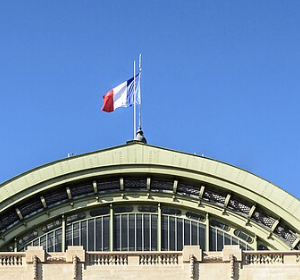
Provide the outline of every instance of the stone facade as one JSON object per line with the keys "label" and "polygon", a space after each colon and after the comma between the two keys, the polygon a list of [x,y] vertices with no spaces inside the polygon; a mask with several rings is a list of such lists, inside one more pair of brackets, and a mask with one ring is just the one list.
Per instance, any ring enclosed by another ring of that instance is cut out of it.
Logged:
{"label": "stone facade", "polygon": [[81,246],[70,247],[66,252],[58,253],[47,253],[40,247],[30,247],[26,252],[10,253],[0,253],[0,280],[18,279],[27,280],[58,280],[62,279],[83,280],[114,279],[119,280],[134,279],[159,279],[169,280],[199,279],[203,280],[220,279],[249,280],[282,279],[292,280],[300,279],[300,253],[296,251],[241,251],[237,245],[226,246],[222,252],[204,252],[197,246],[185,246],[181,252],[85,252]]}

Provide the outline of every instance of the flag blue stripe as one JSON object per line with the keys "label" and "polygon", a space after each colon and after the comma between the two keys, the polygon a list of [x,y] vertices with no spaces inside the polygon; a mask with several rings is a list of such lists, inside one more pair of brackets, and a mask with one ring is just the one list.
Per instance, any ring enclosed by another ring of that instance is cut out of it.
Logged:
{"label": "flag blue stripe", "polygon": [[[127,106],[132,106],[134,103],[134,79],[133,77],[127,81]],[[137,73],[135,80],[136,87],[135,85],[136,91],[136,103],[139,103],[138,96],[139,73],[138,75]]]}

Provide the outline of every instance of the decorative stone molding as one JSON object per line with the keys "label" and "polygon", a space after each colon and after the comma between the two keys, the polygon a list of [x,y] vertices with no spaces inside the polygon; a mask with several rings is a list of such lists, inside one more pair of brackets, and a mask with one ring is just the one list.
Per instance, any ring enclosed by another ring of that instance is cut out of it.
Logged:
{"label": "decorative stone molding", "polygon": [[66,258],[64,257],[52,256],[48,256],[46,259],[47,261],[52,262],[66,262]]}
{"label": "decorative stone molding", "polygon": [[76,255],[75,254],[72,258],[73,268],[73,280],[76,280],[77,279],[78,269],[78,259]]}
{"label": "decorative stone molding", "polygon": [[[0,279],[24,279],[28,280],[57,279],[64,279],[81,280],[96,279],[137,280],[146,275],[150,279],[163,279],[167,280],[182,279],[188,279],[192,280],[203,279],[219,279],[242,280],[256,279],[258,276],[260,280],[279,279],[298,279],[300,274],[300,255],[299,251],[242,251],[242,262],[237,259],[239,253],[233,245],[231,248],[224,248],[223,252],[215,251],[209,251],[203,252],[203,260],[199,261],[193,252],[199,253],[200,249],[193,248],[189,247],[182,251],[172,251],[168,252],[164,251],[139,252],[135,251],[103,252],[85,252],[83,249],[70,247],[69,252],[51,252],[47,253],[39,248],[32,248],[24,252],[4,252],[0,253]],[[188,261],[185,261],[183,256],[186,256],[187,252],[191,252],[188,256]],[[77,251],[85,261],[81,261],[78,254]],[[47,256],[44,261],[40,260],[43,256]],[[66,256],[72,254],[69,260]]]}
{"label": "decorative stone molding", "polygon": [[189,262],[190,260],[190,255],[193,255],[196,261],[200,262],[202,261],[202,248],[201,250],[200,246],[192,245],[185,245],[183,249],[183,262]]}
{"label": "decorative stone molding", "polygon": [[235,256],[232,254],[231,253],[229,257],[230,261],[230,278],[233,279],[234,279],[235,275]]}
{"label": "decorative stone molding", "polygon": [[191,254],[189,258],[190,260],[190,279],[193,279],[194,280],[195,272],[195,266],[194,268],[195,259],[194,255]]}
{"label": "decorative stone molding", "polygon": [[33,268],[33,279],[36,280],[38,279],[38,258],[35,254],[32,258]]}
{"label": "decorative stone molding", "polygon": [[171,265],[177,265],[178,263],[178,254],[170,253],[161,253],[159,254],[143,254],[139,255],[139,265],[154,265],[158,264]]}
{"label": "decorative stone molding", "polygon": [[25,256],[25,252],[24,254],[20,253],[1,253],[0,256],[0,267],[8,267],[19,266],[23,266],[23,257]]}
{"label": "decorative stone molding", "polygon": [[208,262],[223,262],[223,257],[219,256],[204,256],[203,261]]}
{"label": "decorative stone molding", "polygon": [[261,264],[259,265],[266,264],[283,264],[283,254],[279,253],[272,253],[267,251],[265,252],[254,252],[248,253],[250,252],[244,252],[245,256],[245,263],[248,264]]}
{"label": "decorative stone molding", "polygon": [[115,254],[113,253],[111,254],[95,253],[92,252],[88,254],[89,258],[89,264],[92,265],[102,266],[103,265],[128,265],[128,255],[126,254]]}
{"label": "decorative stone molding", "polygon": [[230,256],[232,255],[234,256],[236,261],[242,261],[242,251],[239,247],[238,245],[225,245],[223,251],[223,261],[226,262],[230,262],[231,258]]}
{"label": "decorative stone molding", "polygon": [[38,258],[39,262],[45,262],[45,252],[43,248],[44,247],[38,246],[30,246],[27,248],[26,255],[26,262],[29,263],[33,263],[34,256],[36,256]]}
{"label": "decorative stone molding", "polygon": [[83,246],[69,246],[65,254],[66,258],[66,262],[72,263],[73,261],[73,256],[76,255],[78,259],[78,262],[85,262],[85,252],[83,248]]}

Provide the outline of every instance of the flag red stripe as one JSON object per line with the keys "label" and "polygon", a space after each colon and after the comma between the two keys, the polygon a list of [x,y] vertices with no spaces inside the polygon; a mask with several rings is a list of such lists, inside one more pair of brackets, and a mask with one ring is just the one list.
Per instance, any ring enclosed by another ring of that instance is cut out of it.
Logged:
{"label": "flag red stripe", "polygon": [[103,97],[103,108],[102,106],[101,110],[106,112],[110,112],[114,111],[114,107],[113,94],[113,90],[110,90],[110,91],[106,93]]}

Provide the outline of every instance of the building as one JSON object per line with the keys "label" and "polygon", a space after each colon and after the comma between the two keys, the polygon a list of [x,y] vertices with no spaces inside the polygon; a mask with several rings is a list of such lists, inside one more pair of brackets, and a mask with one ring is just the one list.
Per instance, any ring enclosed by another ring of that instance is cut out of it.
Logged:
{"label": "building", "polygon": [[151,146],[138,141],[132,141],[125,145],[81,155],[69,157],[31,170],[0,185],[0,279],[83,279],[153,279],[158,276],[167,279],[270,279],[300,279],[300,201],[286,192],[267,181],[239,168],[208,158]]}

